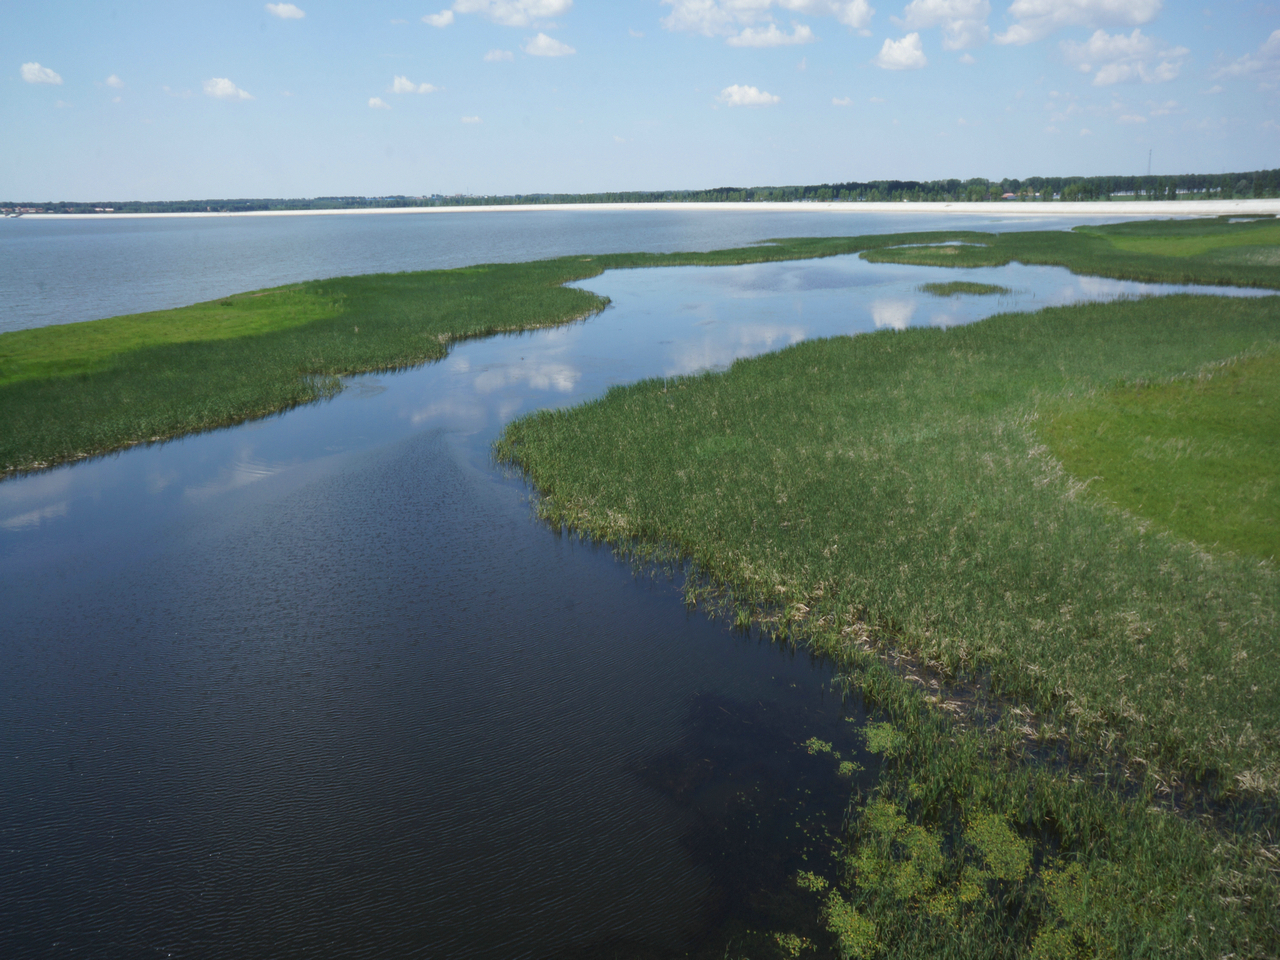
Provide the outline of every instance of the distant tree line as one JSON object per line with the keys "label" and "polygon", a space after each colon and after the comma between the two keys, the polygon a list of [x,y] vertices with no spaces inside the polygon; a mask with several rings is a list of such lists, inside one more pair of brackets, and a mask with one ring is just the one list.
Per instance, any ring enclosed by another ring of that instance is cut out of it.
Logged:
{"label": "distant tree line", "polygon": [[845,201],[850,202],[992,202],[999,201],[1050,202],[1125,200],[1171,200],[1269,198],[1280,196],[1280,169],[1238,173],[1124,177],[1039,177],[993,181],[982,178],[921,181],[885,180],[782,187],[722,187],[704,190],[632,191],[584,194],[550,193],[483,196],[467,195],[318,197],[307,199],[221,199],[173,201],[0,202],[0,213],[27,212],[60,213],[149,213],[234,212],[540,204]]}

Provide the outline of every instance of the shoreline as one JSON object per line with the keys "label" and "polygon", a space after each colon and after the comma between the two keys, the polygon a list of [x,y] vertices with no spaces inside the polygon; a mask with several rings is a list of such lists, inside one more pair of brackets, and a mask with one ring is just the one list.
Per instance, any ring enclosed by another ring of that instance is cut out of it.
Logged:
{"label": "shoreline", "polygon": [[191,218],[222,218],[415,214],[439,214],[463,212],[525,212],[544,211],[565,212],[584,211],[625,212],[657,209],[695,211],[724,210],[766,212],[805,212],[835,214],[878,213],[948,213],[1026,217],[1064,216],[1069,217],[1117,216],[1122,217],[1255,216],[1280,214],[1280,199],[1244,199],[1230,200],[1040,202],[1036,201],[956,202],[860,202],[854,201],[798,202],[581,203],[577,204],[505,204],[460,206],[278,210],[229,212],[25,214],[3,219],[76,220]]}

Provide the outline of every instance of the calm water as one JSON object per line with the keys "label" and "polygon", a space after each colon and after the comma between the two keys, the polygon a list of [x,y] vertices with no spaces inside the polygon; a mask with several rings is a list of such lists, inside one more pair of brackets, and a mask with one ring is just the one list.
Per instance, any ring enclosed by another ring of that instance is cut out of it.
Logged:
{"label": "calm water", "polygon": [[662,207],[637,211],[484,211],[446,210],[424,214],[92,220],[0,219],[0,330],[85,320],[180,306],[249,290],[331,276],[452,267],[484,262],[509,262],[582,253],[696,251],[742,246],[772,237],[837,236],[935,229],[1064,229],[1075,223],[1105,221],[1001,216],[998,206],[989,217],[908,213],[897,215],[813,212],[687,211]]}
{"label": "calm water", "polygon": [[[996,311],[1152,292],[1152,288],[1023,267],[970,271],[965,277],[1012,287],[1010,297],[927,298],[916,287],[955,272],[867,263],[850,257],[802,263],[611,272],[582,284],[614,300],[600,317],[559,329],[461,344],[443,362],[396,375],[356,377],[337,399],[250,424],[0,484],[0,956],[28,957],[603,956],[622,949],[722,951],[726,931],[787,925],[786,876],[821,863],[824,833],[837,830],[850,792],[828,756],[810,757],[802,743],[816,735],[875,770],[858,749],[859,706],[832,693],[830,669],[684,610],[674,584],[633,573],[607,552],[546,530],[532,519],[525,484],[491,469],[487,449],[504,422],[538,407],[577,403],[617,383],[714,367],[814,336],[968,322]],[[297,279],[349,243],[354,264],[330,272],[373,270],[376,250],[394,251],[418,217],[187,222],[190,232],[134,221],[148,241],[137,304],[90,308],[93,315],[162,304],[181,268],[164,251],[209,245],[189,289],[223,292]],[[726,246],[786,232],[776,217],[709,227],[659,218],[632,241],[615,220],[582,237],[553,214],[540,251]],[[310,235],[305,256],[238,274],[220,267],[260,222],[262,250],[280,228]],[[464,231],[446,254],[423,249],[379,265],[396,269],[488,248]],[[448,222],[535,235],[530,223],[491,214]],[[111,260],[117,242],[90,234],[66,257]],[[73,298],[57,292],[44,318],[65,318]],[[98,304],[123,303],[128,285],[117,282]],[[803,233],[825,226],[850,226],[809,216]]]}

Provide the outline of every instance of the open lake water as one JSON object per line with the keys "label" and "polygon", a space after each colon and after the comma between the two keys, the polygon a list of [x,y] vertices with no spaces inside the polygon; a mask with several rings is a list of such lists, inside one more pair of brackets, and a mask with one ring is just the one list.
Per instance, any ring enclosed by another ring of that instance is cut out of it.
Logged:
{"label": "open lake water", "polygon": [[[604,314],[560,328],[457,344],[444,361],[401,373],[355,377],[337,398],[260,421],[0,483],[0,957],[445,957],[662,956],[724,949],[724,938],[747,929],[784,929],[798,902],[790,875],[822,864],[851,793],[829,756],[810,756],[803,743],[816,735],[876,773],[859,740],[860,704],[840,697],[830,667],[683,608],[678,583],[632,570],[606,550],[551,531],[533,518],[527,484],[492,467],[489,446],[507,421],[542,407],[576,404],[617,384],[712,369],[811,337],[965,323],[999,312],[1171,290],[1015,265],[961,272],[837,259],[731,267],[613,271],[579,284],[613,299]],[[782,236],[848,235],[944,228],[1060,228],[1064,221],[958,217],[655,211],[506,212],[277,218],[0,222],[0,330],[156,309],[313,277],[629,250],[716,249]],[[1009,296],[930,298],[920,283],[961,278],[1010,287]]]}

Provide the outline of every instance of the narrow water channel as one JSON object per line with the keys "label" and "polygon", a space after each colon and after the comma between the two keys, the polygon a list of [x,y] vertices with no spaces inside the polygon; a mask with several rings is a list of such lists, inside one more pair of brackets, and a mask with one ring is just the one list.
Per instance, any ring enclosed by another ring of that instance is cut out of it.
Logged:
{"label": "narrow water channel", "polygon": [[618,383],[708,369],[809,338],[923,324],[956,325],[1001,311],[1167,290],[1019,266],[966,272],[963,278],[1010,287],[1007,297],[929,298],[917,287],[957,272],[841,259],[798,263],[612,272],[581,284],[613,299],[603,315],[563,328],[458,345],[444,362],[393,375],[356,377],[336,399],[265,420],[0,484],[0,956],[28,957],[663,956],[722,947],[725,935],[784,922],[793,905],[786,879],[822,856],[852,787],[803,744],[816,735],[875,771],[858,744],[859,707],[834,693],[830,668],[684,609],[675,583],[634,573],[607,550],[554,534],[534,521],[525,484],[492,468],[488,448],[505,422],[539,407],[578,403]]}

